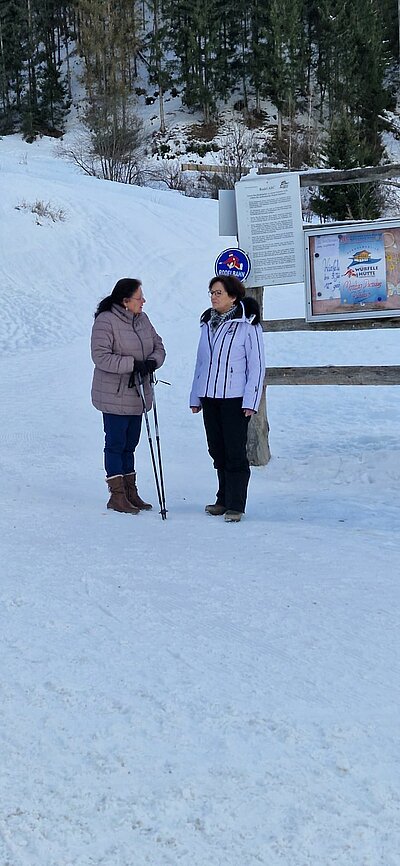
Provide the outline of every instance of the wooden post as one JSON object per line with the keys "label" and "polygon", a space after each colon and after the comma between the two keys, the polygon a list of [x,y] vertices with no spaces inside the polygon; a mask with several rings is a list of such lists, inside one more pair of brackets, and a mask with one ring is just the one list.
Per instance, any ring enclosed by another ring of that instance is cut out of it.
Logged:
{"label": "wooden post", "polygon": [[269,427],[266,408],[266,388],[264,383],[263,390],[258,413],[250,419],[248,431],[247,450],[248,458],[251,465],[256,466],[262,466],[267,465],[271,457],[269,445]]}
{"label": "wooden post", "polygon": [[[248,458],[251,465],[258,466],[267,465],[271,457],[269,445],[269,426],[267,417],[266,402],[266,387],[264,382],[262,396],[257,414],[250,419],[248,431],[247,450]],[[262,320],[263,314],[263,287],[246,288],[246,295],[255,299],[259,303]]]}

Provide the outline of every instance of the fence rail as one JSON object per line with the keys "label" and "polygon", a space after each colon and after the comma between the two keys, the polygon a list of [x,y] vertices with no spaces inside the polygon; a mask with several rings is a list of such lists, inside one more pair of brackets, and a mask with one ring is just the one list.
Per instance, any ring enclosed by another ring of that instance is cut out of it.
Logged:
{"label": "fence rail", "polygon": [[387,316],[381,318],[369,319],[334,321],[318,321],[308,322],[304,319],[300,318],[268,320],[263,320],[261,324],[264,332],[312,331],[336,331],[373,329],[388,328],[400,328],[400,316]]}
{"label": "fence rail", "polygon": [[[380,166],[359,167],[347,170],[340,170],[330,169],[315,171],[298,171],[301,187],[332,185],[339,185],[353,183],[382,182],[393,177],[400,177],[400,164],[393,163]],[[220,173],[234,170],[235,166],[229,166],[214,164],[190,163],[181,163],[181,171],[213,172]],[[256,173],[260,175],[282,173],[290,170],[283,167],[259,166]],[[250,167],[243,168],[244,176],[250,172]]]}
{"label": "fence rail", "polygon": [[369,366],[365,365],[355,366],[329,366],[297,367],[270,367],[266,369],[264,382],[265,386],[282,385],[362,385],[366,386],[383,385],[400,385],[400,366],[395,365],[389,366]]}

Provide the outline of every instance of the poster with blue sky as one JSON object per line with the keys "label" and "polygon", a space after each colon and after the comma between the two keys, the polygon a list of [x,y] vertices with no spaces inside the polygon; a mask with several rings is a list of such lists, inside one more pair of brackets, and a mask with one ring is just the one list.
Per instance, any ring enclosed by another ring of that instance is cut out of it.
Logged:
{"label": "poster with blue sky", "polygon": [[339,243],[339,260],[341,280],[340,287],[341,301],[342,305],[367,304],[385,301],[387,297],[385,252],[383,235],[383,231],[376,231],[344,233],[338,235]]}

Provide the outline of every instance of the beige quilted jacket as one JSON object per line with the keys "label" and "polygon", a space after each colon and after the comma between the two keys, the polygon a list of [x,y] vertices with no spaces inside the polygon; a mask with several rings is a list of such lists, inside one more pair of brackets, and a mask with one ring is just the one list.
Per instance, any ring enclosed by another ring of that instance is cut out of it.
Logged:
{"label": "beige quilted jacket", "polygon": [[[91,344],[91,354],[95,367],[92,385],[92,402],[96,409],[106,413],[121,415],[135,415],[143,413],[143,403],[138,386],[128,389],[130,375],[134,368],[134,360],[156,359],[158,369],[163,364],[165,357],[165,350],[161,338],[155,330],[146,314],[142,312],[136,316],[118,305],[113,305],[111,310],[99,314],[95,320],[92,331]],[[147,410],[151,408],[152,400],[151,389],[148,375],[144,380],[144,386]]]}

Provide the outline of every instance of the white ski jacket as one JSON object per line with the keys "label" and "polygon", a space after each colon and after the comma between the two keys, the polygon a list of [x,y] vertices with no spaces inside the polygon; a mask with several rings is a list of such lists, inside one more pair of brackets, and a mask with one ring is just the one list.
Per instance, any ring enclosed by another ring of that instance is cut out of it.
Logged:
{"label": "white ski jacket", "polygon": [[202,397],[220,398],[225,399],[242,397],[242,407],[257,411],[261,397],[265,370],[263,339],[258,305],[252,298],[244,298],[239,304],[239,312],[236,318],[229,319],[220,325],[213,334],[209,324],[211,310],[207,310],[201,318],[201,329],[190,399],[190,407],[200,407]]}

